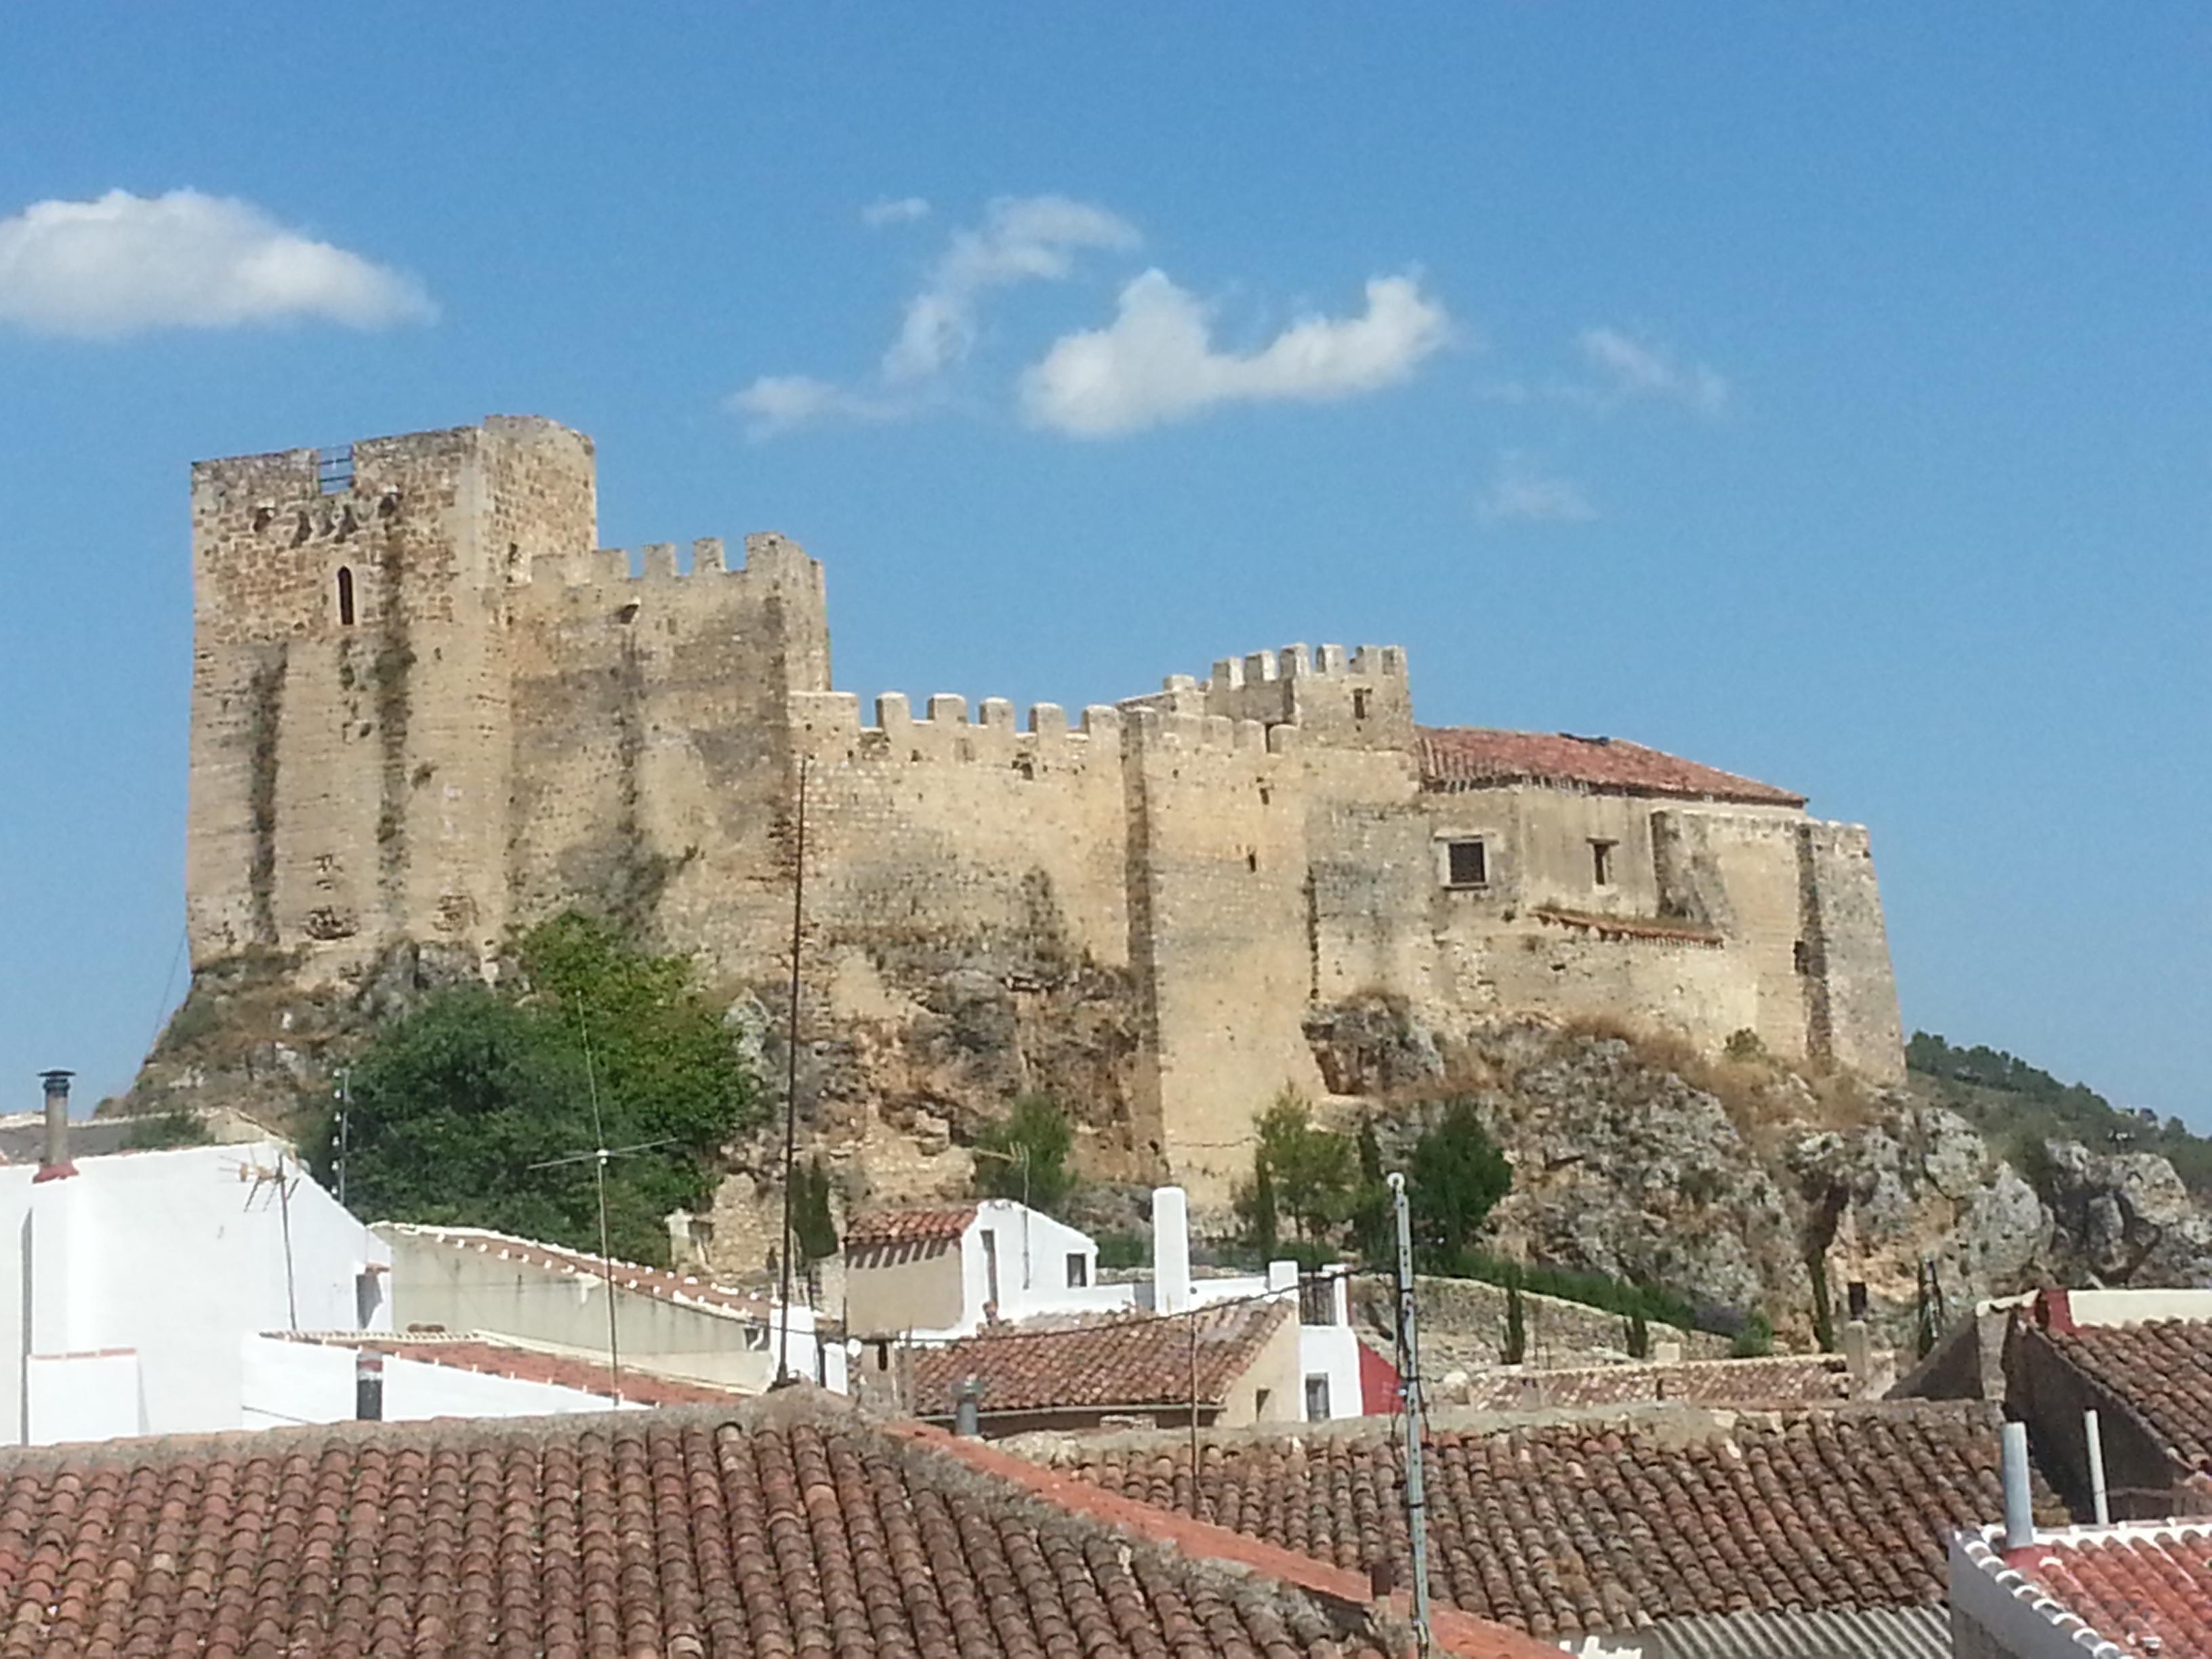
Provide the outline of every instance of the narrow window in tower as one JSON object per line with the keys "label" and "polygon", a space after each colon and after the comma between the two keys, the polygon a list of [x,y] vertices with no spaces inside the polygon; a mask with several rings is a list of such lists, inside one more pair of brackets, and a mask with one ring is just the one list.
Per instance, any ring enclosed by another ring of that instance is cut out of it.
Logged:
{"label": "narrow window in tower", "polygon": [[1371,691],[1365,688],[1354,688],[1352,694],[1352,712],[1355,721],[1364,721],[1370,716]]}
{"label": "narrow window in tower", "polygon": [[1594,885],[1601,888],[1612,886],[1613,880],[1613,854],[1616,843],[1611,840],[1592,839],[1590,843]]}
{"label": "narrow window in tower", "polygon": [[342,626],[352,627],[356,621],[356,606],[353,574],[349,567],[340,567],[337,574],[336,585],[339,623]]}

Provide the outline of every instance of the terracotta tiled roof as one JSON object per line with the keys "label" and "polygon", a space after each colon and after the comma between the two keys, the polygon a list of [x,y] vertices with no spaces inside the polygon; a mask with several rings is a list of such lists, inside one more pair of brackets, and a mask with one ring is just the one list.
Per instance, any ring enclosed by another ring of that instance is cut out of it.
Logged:
{"label": "terracotta tiled roof", "polygon": [[[389,1223],[390,1231],[418,1238],[425,1238],[496,1259],[514,1261],[550,1271],[598,1281],[606,1276],[607,1266],[597,1256],[481,1229]],[[611,1263],[617,1286],[659,1299],[734,1313],[765,1321],[772,1316],[773,1304],[768,1298],[691,1275],[617,1261]]]}
{"label": "terracotta tiled roof", "polygon": [[1133,1653],[1177,1659],[1333,1659],[1376,1651],[1358,1632],[1340,1642],[1327,1603],[1290,1585],[1234,1577],[1131,1534],[1073,1516],[946,1455],[815,1405],[809,1419],[777,1407],[702,1408],[514,1421],[361,1425],[9,1454],[0,1459],[0,1654],[443,1654],[453,1659],[777,1656],[782,1659],[1062,1659]]}
{"label": "terracotta tiled roof", "polygon": [[2212,1471],[2212,1321],[2161,1320],[2118,1326],[2086,1325],[2045,1333],[2063,1358],[2130,1407],[2179,1462],[2197,1472]]}
{"label": "terracotta tiled roof", "polygon": [[843,1243],[847,1251],[889,1246],[958,1241],[977,1212],[975,1205],[961,1207],[873,1212],[850,1218]]}
{"label": "terracotta tiled roof", "polygon": [[1425,785],[1437,787],[1528,781],[1577,786],[1599,791],[1802,807],[1804,796],[1620,739],[1468,727],[1417,729],[1418,757]]}
{"label": "terracotta tiled roof", "polygon": [[690,1381],[662,1377],[625,1365],[618,1378],[606,1364],[578,1356],[554,1353],[500,1341],[482,1335],[426,1337],[418,1335],[369,1336],[358,1333],[274,1334],[293,1340],[345,1348],[521,1381],[558,1386],[611,1400],[618,1394],[624,1401],[652,1407],[726,1402],[737,1390]]}
{"label": "terracotta tiled roof", "polygon": [[1976,1566],[2010,1589],[2014,1572],[2051,1601],[2037,1608],[2055,1628],[2052,1647],[2100,1653],[2063,1616],[2069,1615],[2124,1654],[2148,1659],[2206,1659],[2212,1655],[2212,1523],[2180,1523],[2077,1528],[2039,1535],[2028,1547],[2000,1554],[1990,1541],[1967,1540],[1966,1554]]}
{"label": "terracotta tiled roof", "polygon": [[2030,1573],[2054,1598],[2100,1633],[2129,1652],[2164,1659],[2212,1656],[2212,1527],[2130,1529],[2130,1535],[2095,1543],[2082,1543],[2044,1552]]}
{"label": "terracotta tiled roof", "polygon": [[1850,1397],[1850,1381],[1845,1362],[1837,1354],[1611,1365],[1521,1371],[1500,1370],[1474,1374],[1464,1395],[1454,1394],[1450,1402],[1487,1411],[1596,1406],[1664,1401],[1709,1405],[1778,1405],[1838,1401]]}
{"label": "terracotta tiled roof", "polygon": [[979,1406],[983,1415],[1064,1408],[1111,1410],[1182,1406],[1191,1399],[1194,1323],[1196,1340],[1196,1386],[1200,1404],[1218,1407],[1266,1342],[1294,1313],[1287,1300],[1224,1304],[1189,1316],[1146,1316],[1093,1322],[1056,1330],[1015,1329],[918,1347],[913,1358],[916,1415],[947,1419],[954,1413],[953,1389],[959,1379],[974,1375],[985,1385]]}
{"label": "terracotta tiled roof", "polygon": [[[1666,1415],[1428,1437],[1431,1586],[1440,1599],[1546,1638],[1624,1630],[1659,1620],[1757,1608],[1855,1608],[1940,1604],[1944,1595],[1949,1533],[2002,1511],[1996,1409],[1980,1401],[1745,1413],[1729,1429],[1697,1431]],[[1261,1438],[1207,1449],[1200,1482],[1200,1515],[1351,1570],[1387,1556],[1404,1583],[1410,1565],[1400,1494],[1401,1454],[1392,1438],[1376,1433],[1350,1437]],[[1188,1452],[1164,1443],[1139,1449],[1081,1448],[1066,1455],[1078,1474],[1167,1509],[1189,1507]]]}

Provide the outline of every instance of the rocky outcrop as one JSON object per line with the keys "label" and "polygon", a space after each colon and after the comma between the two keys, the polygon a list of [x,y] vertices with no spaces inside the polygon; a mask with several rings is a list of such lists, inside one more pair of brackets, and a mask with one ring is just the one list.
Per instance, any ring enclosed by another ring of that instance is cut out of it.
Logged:
{"label": "rocky outcrop", "polygon": [[1370,1000],[1318,1012],[1307,1027],[1327,1078],[1365,1086],[1329,1103],[1346,1122],[1372,1115],[1389,1153],[1401,1153],[1452,1097],[1470,1098],[1515,1166],[1513,1191],[1493,1214],[1494,1249],[1537,1262],[1658,1285],[1721,1311],[1763,1311],[1785,1340],[1802,1346],[1814,1334],[1817,1271],[1839,1322],[1850,1284],[1863,1284],[1878,1338],[1909,1346],[1922,1318],[1923,1285],[1934,1285],[1948,1319],[1976,1300],[2047,1283],[2212,1284],[2212,1222],[2163,1158],[2149,1154],[2097,1155],[2071,1143],[2052,1143],[2029,1179],[1959,1114],[1904,1090],[1868,1090],[1844,1079],[1809,1079],[1763,1058],[1716,1061],[1669,1040],[1522,1018],[1438,1032],[1401,1008]]}
{"label": "rocky outcrop", "polygon": [[2212,1285],[2212,1219],[2193,1199],[2166,1158],[2151,1153],[2098,1154],[2077,1142],[2048,1142],[2045,1178],[2053,1223],[2055,1254],[2074,1263],[2083,1274],[2109,1284]]}

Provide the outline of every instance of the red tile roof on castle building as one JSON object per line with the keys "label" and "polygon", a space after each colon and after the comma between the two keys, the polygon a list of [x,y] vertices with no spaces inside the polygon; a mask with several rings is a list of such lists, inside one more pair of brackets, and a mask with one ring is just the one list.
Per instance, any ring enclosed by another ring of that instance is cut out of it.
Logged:
{"label": "red tile roof on castle building", "polygon": [[[1938,1605],[1945,1597],[1949,1534],[2002,1512],[1997,1408],[1977,1401],[1742,1413],[1725,1430],[1664,1413],[1478,1432],[1434,1430],[1427,1437],[1431,1585],[1442,1601],[1547,1639],[1626,1630],[1669,1619],[1753,1609],[1841,1609]],[[1401,1451],[1387,1433],[1258,1437],[1205,1449],[1198,1486],[1201,1516],[1351,1570],[1388,1558],[1404,1580],[1411,1560],[1400,1494]],[[1168,1510],[1191,1508],[1188,1452],[1164,1440],[1137,1448],[1079,1447],[1060,1455],[1073,1474]],[[2045,1515],[2063,1517],[2039,1485]]]}
{"label": "red tile roof on castle building", "polygon": [[946,1243],[959,1240],[976,1215],[977,1206],[970,1205],[962,1207],[876,1211],[852,1218],[845,1232],[844,1247],[848,1251],[901,1245]]}
{"label": "red tile roof on castle building", "polygon": [[2053,1647],[2092,1655],[2118,1653],[2142,1659],[2212,1659],[2212,1522],[2135,1523],[2038,1533],[2032,1545],[2003,1552],[1999,1532],[1962,1540],[1962,1553],[1972,1570],[1989,1575],[2014,1600],[2051,1626]]}
{"label": "red tile roof on castle building", "polygon": [[1471,727],[1417,727],[1417,753],[1425,787],[1475,787],[1522,781],[1576,787],[1604,792],[1797,807],[1806,805],[1804,796],[1621,739]]}
{"label": "red tile roof on castle building", "polygon": [[[915,1429],[892,1435],[805,1390],[747,1406],[519,1419],[346,1425],[0,1454],[0,1656],[123,1654],[558,1656],[564,1659],[780,1657],[783,1659],[1379,1659],[1378,1632],[1331,1574],[1187,1519],[1137,1532],[1117,1522],[1109,1504],[1054,1504],[1043,1483],[1008,1477],[991,1455]],[[1467,1659],[1537,1659],[1523,1638],[1491,1625],[1445,1620],[1447,1647]],[[1202,1560],[1213,1539],[1243,1573]]]}
{"label": "red tile roof on castle building", "polygon": [[560,1388],[645,1407],[727,1402],[738,1390],[689,1380],[663,1377],[626,1364],[618,1374],[604,1361],[520,1346],[477,1334],[462,1335],[385,1334],[337,1332],[324,1334],[271,1333],[277,1339],[341,1348]]}
{"label": "red tile roof on castle building", "polygon": [[1218,1305],[1184,1316],[1144,1316],[1088,1322],[1060,1329],[1016,1328],[917,1347],[914,1358],[915,1412],[922,1418],[950,1418],[955,1411],[954,1388],[971,1375],[984,1384],[978,1407],[982,1415],[1062,1409],[1110,1411],[1186,1407],[1193,1398],[1194,1364],[1198,1405],[1218,1409],[1271,1336],[1294,1316],[1288,1299]]}

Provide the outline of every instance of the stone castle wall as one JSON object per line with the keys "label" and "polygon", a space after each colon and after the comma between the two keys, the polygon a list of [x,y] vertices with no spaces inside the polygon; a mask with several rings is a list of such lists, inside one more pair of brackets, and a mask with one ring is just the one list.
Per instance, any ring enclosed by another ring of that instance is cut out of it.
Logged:
{"label": "stone castle wall", "polygon": [[[750,536],[734,570],[718,541],[629,555],[597,548],[590,441],[546,421],[522,420],[355,445],[330,478],[310,450],[202,465],[192,483],[197,615],[189,887],[195,965],[252,951],[298,952],[304,982],[343,981],[397,941],[437,942],[489,966],[510,929],[581,903],[697,957],[719,989],[778,1006],[789,952],[798,788],[805,784],[805,1101],[822,1133],[850,1146],[958,1133],[1022,1090],[1050,1090],[1074,1106],[1093,1171],[1139,1180],[1172,1172],[1215,1201],[1249,1166],[1252,1115],[1282,1088],[1324,1092],[1304,1022],[1312,1007],[1379,993],[1421,1009],[1432,1026],[1519,1009],[1601,1013],[1671,1027],[1711,1047],[1746,1029],[1784,1057],[1832,1057],[1886,1077],[1900,1065],[1895,1000],[1864,830],[1810,822],[1802,812],[1539,786],[1424,787],[1405,654],[1394,647],[1261,652],[1078,718],[1039,704],[1020,726],[1006,701],[881,696],[865,722],[857,696],[832,690],[822,567],[781,536]],[[1476,890],[1446,882],[1445,844],[1473,834],[1493,849],[1491,879]],[[1589,865],[1598,840],[1614,848],[1604,881]]]}

